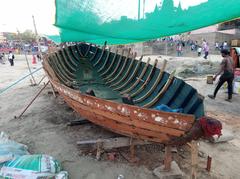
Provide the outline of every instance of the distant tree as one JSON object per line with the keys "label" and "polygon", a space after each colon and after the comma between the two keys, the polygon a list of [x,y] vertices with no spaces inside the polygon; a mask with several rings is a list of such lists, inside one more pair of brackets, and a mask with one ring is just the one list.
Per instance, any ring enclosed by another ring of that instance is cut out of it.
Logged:
{"label": "distant tree", "polygon": [[19,35],[21,35],[21,39],[26,42],[33,42],[35,39],[35,34],[31,31],[33,30],[25,30],[24,32]]}

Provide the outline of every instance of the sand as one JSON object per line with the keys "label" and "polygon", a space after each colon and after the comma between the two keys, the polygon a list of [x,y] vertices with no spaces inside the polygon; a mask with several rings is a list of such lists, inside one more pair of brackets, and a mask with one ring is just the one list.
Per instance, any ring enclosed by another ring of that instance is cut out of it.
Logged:
{"label": "sand", "polygon": [[[15,119],[14,116],[18,116],[40,88],[44,86],[42,82],[39,86],[32,87],[29,78],[0,95],[0,131],[4,131],[13,139],[28,146],[31,153],[36,153],[47,154],[55,157],[62,163],[64,170],[69,172],[70,178],[75,179],[114,179],[120,174],[124,175],[125,179],[155,179],[152,173],[153,168],[161,165],[163,154],[160,146],[139,147],[137,150],[137,156],[141,161],[137,164],[130,164],[119,155],[116,161],[109,161],[105,155],[97,162],[93,156],[94,152],[85,152],[83,148],[76,145],[76,141],[83,140],[103,138],[114,136],[116,135],[93,124],[69,127],[67,122],[81,118],[68,107],[60,97],[54,98],[52,94],[49,85],[26,112],[21,119]],[[240,171],[240,133],[239,128],[240,124],[239,109],[240,96],[235,94],[232,104],[224,101],[226,94],[222,89],[215,100],[205,99],[205,109],[209,115],[214,116],[222,121],[225,129],[234,134],[234,140],[223,143],[213,144],[203,140],[199,141],[199,149],[202,155],[199,158],[199,178],[240,178],[239,169]],[[0,64],[0,90],[8,86],[28,72],[24,56],[16,56],[15,66],[11,67],[8,63],[4,65]],[[215,86],[206,84],[206,74],[195,74],[184,76],[185,80],[196,88],[201,94],[205,96],[213,91]],[[165,57],[161,56],[162,59],[168,59],[168,71],[175,69],[182,68],[182,64],[188,67],[192,67],[207,62],[200,58],[187,58]],[[190,168],[190,154],[187,146],[178,147],[181,155],[175,158],[184,172],[189,176]],[[212,172],[208,173],[205,171],[207,154],[212,156]],[[215,67],[220,61],[220,56],[210,56],[210,60],[207,61],[208,64],[213,63]],[[34,75],[38,82],[43,76],[45,72],[41,71]],[[128,155],[128,148],[122,150],[123,155]],[[42,65],[39,63],[34,67],[38,68]],[[43,82],[47,83],[47,78]]]}

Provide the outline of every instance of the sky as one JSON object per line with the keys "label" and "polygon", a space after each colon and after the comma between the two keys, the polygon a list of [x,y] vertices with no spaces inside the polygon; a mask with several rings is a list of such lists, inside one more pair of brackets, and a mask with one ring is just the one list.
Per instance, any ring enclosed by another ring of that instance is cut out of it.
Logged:
{"label": "sky", "polygon": [[[38,32],[38,33],[43,34],[51,35],[58,34],[57,28],[53,26],[55,13],[55,9],[54,0],[0,0],[1,9],[0,10],[0,32],[16,32],[18,28],[21,33],[27,29],[34,30],[32,15],[34,15]],[[174,5],[177,6],[181,1],[182,8],[186,9],[190,6],[194,6],[206,1],[208,0],[174,0]],[[160,0],[145,0],[146,7],[145,12],[154,10],[155,4],[159,4]],[[127,0],[129,7],[136,5],[137,0]],[[101,2],[106,0],[93,0],[96,4]],[[114,9],[114,4],[110,7]],[[116,11],[118,8],[116,6]],[[81,2],[81,0],[78,1]],[[121,1],[127,1],[123,0]]]}
{"label": "sky", "polygon": [[38,32],[42,34],[57,34],[58,30],[52,25],[54,22],[55,8],[54,4],[54,0],[0,0],[0,7],[1,5],[0,14],[0,32],[16,32],[18,28],[21,33],[27,29],[34,30],[32,15],[34,15]]}

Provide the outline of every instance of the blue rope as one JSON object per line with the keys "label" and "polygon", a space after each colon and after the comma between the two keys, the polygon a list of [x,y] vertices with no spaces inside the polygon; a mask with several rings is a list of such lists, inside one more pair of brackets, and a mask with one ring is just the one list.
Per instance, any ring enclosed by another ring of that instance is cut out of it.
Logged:
{"label": "blue rope", "polygon": [[41,67],[37,69],[31,73],[30,73],[27,75],[14,82],[14,83],[5,88],[1,90],[0,89],[0,94],[1,94],[6,91],[10,88],[14,86],[19,83],[19,82],[23,80],[29,76],[33,74],[42,69],[42,67]]}

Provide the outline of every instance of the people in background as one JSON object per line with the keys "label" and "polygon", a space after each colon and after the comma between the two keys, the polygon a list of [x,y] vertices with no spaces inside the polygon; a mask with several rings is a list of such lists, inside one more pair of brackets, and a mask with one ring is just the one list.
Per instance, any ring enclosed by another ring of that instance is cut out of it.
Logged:
{"label": "people in background", "polygon": [[182,44],[181,43],[177,43],[176,49],[177,53],[177,56],[181,56],[182,54]]}
{"label": "people in background", "polygon": [[204,39],[203,43],[203,47],[202,48],[204,52],[204,57],[202,58],[207,59],[209,52],[209,45]]}
{"label": "people in background", "polygon": [[223,44],[223,49],[227,49],[228,47],[227,41],[224,41]]}
{"label": "people in background", "polygon": [[233,60],[230,56],[230,54],[227,49],[223,49],[221,52],[223,59],[221,63],[220,69],[216,75],[214,76],[213,80],[216,80],[216,77],[221,74],[218,84],[215,90],[213,95],[208,95],[209,98],[214,99],[215,99],[217,93],[221,86],[226,82],[228,83],[228,98],[225,100],[231,102],[232,98],[233,88],[232,86],[234,77],[234,64]]}
{"label": "people in background", "polygon": [[198,57],[200,57],[202,52],[202,47],[200,46],[199,45],[197,49]]}
{"label": "people in background", "polygon": [[13,51],[9,51],[8,58],[9,61],[11,66],[14,66],[14,58],[15,58],[13,53],[11,52]]}
{"label": "people in background", "polygon": [[0,63],[3,64],[4,64],[3,57],[2,53],[1,55],[0,53]]}
{"label": "people in background", "polygon": [[215,50],[219,50],[219,43],[217,41],[215,44]]}

